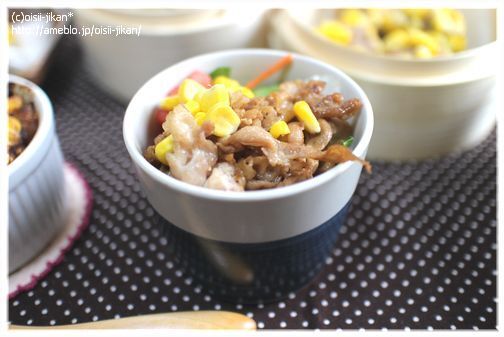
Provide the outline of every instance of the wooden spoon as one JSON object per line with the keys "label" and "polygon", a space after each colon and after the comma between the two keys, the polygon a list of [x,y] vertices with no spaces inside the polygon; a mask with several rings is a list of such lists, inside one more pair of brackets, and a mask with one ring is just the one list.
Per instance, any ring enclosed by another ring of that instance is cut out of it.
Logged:
{"label": "wooden spoon", "polygon": [[9,329],[233,329],[256,330],[256,324],[254,320],[241,314],[223,311],[194,311],[192,312],[180,312],[145,315],[92,322],[67,325],[45,326],[28,326],[10,325]]}

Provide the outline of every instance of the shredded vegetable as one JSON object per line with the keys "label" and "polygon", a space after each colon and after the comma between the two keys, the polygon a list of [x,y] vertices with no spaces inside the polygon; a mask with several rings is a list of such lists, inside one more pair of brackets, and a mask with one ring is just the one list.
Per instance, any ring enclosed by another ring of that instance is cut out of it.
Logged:
{"label": "shredded vegetable", "polygon": [[291,54],[287,54],[269,68],[267,69],[263,72],[259,74],[259,76],[254,79],[246,84],[246,87],[250,89],[254,89],[257,85],[270,77],[277,72],[281,70],[287,66],[292,63],[293,58]]}

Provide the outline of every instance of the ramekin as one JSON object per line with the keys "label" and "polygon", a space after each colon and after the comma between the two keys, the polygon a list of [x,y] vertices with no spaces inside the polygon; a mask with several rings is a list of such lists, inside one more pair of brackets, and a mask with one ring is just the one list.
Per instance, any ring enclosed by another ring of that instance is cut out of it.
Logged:
{"label": "ramekin", "polygon": [[[250,300],[254,297],[266,298],[295,288],[307,281],[329,252],[334,242],[359,179],[362,167],[357,161],[343,163],[326,172],[311,179],[285,187],[258,191],[234,192],[214,190],[188,184],[167,175],[148,163],[142,154],[147,145],[152,141],[153,109],[170,88],[176,85],[195,69],[208,72],[220,66],[232,67],[232,77],[244,83],[286,54],[280,51],[256,49],[241,49],[207,54],[189,59],[164,70],[152,78],[135,94],[126,111],[123,124],[123,134],[125,143],[146,196],[154,208],[167,222],[163,224],[177,256],[204,282],[221,295]],[[317,74],[328,82],[328,91],[340,91],[347,98],[357,97],[364,103],[361,112],[355,119],[355,146],[352,152],[359,157],[364,158],[371,139],[373,127],[373,112],[367,96],[355,82],[338,69],[309,57],[294,54],[294,60],[287,79],[307,79]]]}
{"label": "ramekin", "polygon": [[495,126],[496,114],[495,70],[499,61],[495,36],[495,9],[468,9],[463,11],[468,23],[468,50],[449,56],[426,60],[412,59],[402,59],[359,51],[332,43],[315,32],[314,27],[333,11],[293,9],[279,12],[272,17],[269,43],[271,47],[290,50],[314,57],[339,67],[352,77],[366,92],[372,103],[375,113],[375,132],[368,152],[371,159],[392,160],[403,160],[431,158],[455,151],[472,148],[488,136]]}
{"label": "ramekin", "polygon": [[55,125],[52,105],[46,94],[36,85],[29,80],[10,74],[9,81],[29,88],[33,94],[35,107],[39,117],[39,125],[33,138],[26,148],[7,168],[9,189],[9,273],[13,272],[29,261],[41,251],[59,231],[64,224],[66,215],[66,202],[63,169],[64,159],[55,130]]}
{"label": "ramekin", "polygon": [[246,11],[230,9],[223,10],[195,9],[189,10],[159,9],[132,10],[81,9],[76,12],[76,24],[80,27],[141,27],[140,35],[106,35],[80,36],[85,54],[85,61],[89,70],[103,88],[121,100],[128,102],[143,83],[167,66],[196,55],[226,49],[254,47],[263,47],[265,43],[265,30],[264,9],[255,9]]}

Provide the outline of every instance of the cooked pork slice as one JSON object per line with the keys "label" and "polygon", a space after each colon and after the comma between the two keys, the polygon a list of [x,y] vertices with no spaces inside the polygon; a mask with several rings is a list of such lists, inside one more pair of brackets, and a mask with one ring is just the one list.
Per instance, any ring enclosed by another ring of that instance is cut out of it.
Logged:
{"label": "cooked pork slice", "polygon": [[324,119],[320,119],[318,120],[321,130],[321,132],[315,136],[309,139],[306,144],[318,150],[323,150],[328,145],[331,140],[333,136],[333,132],[332,129],[331,124]]}
{"label": "cooked pork slice", "polygon": [[338,144],[330,145],[326,150],[321,152],[320,154],[312,158],[314,158],[322,161],[334,163],[342,163],[348,161],[356,161],[362,164],[368,173],[371,173],[371,164],[367,161],[361,159],[353,154],[350,149],[342,145]]}
{"label": "cooked pork slice", "polygon": [[213,169],[211,174],[205,182],[204,186],[209,188],[227,191],[244,191],[245,181],[244,177],[239,177],[234,166],[226,162],[222,162],[217,164]]}
{"label": "cooked pork slice", "polygon": [[173,136],[174,148],[174,152],[166,154],[166,158],[169,165],[171,174],[176,178],[194,185],[203,186],[213,168],[217,161],[217,147],[212,141],[205,139],[205,131],[197,125],[192,114],[183,107],[183,105],[178,105],[173,111],[169,113],[163,126],[164,129]]}
{"label": "cooked pork slice", "polygon": [[345,120],[356,115],[360,110],[362,106],[362,102],[358,99],[350,99],[339,103],[339,98],[335,99],[334,95],[329,95],[324,97],[319,103],[315,104],[310,104],[314,114],[319,118],[337,118]]}
{"label": "cooked pork slice", "polygon": [[300,145],[304,144],[304,127],[303,123],[297,122],[289,122],[288,125],[290,132],[288,135],[284,136],[285,137],[285,141],[292,144],[296,144]]}
{"label": "cooked pork slice", "polygon": [[271,149],[277,148],[276,140],[272,137],[270,133],[261,127],[257,126],[247,126],[240,129],[228,137],[223,139],[219,142],[223,150],[224,148],[226,152],[236,152],[242,149],[247,146]]}

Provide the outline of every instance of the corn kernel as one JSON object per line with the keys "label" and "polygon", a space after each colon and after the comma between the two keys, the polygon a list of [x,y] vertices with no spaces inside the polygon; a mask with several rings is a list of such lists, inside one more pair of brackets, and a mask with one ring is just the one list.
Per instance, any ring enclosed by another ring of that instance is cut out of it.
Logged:
{"label": "corn kernel", "polygon": [[465,36],[461,35],[453,35],[448,37],[449,45],[452,51],[454,52],[458,52],[463,50],[466,49],[467,43]]}
{"label": "corn kernel", "polygon": [[178,96],[168,96],[163,98],[160,104],[160,107],[161,109],[170,111],[171,110],[177,105],[180,103],[179,98]]}
{"label": "corn kernel", "polygon": [[450,9],[433,9],[432,26],[437,31],[450,34],[463,35],[466,29],[465,25],[465,21],[463,15],[459,11]]}
{"label": "corn kernel", "polygon": [[255,96],[255,95],[252,90],[246,87],[240,87],[239,91],[240,90],[241,91],[243,95],[249,98],[254,98]]}
{"label": "corn kernel", "polygon": [[325,21],[319,28],[319,32],[334,42],[340,44],[345,45],[349,45],[352,40],[353,34],[351,30],[348,27],[341,23],[336,21]]}
{"label": "corn kernel", "polygon": [[369,20],[366,14],[362,11],[358,9],[342,9],[341,12],[340,17],[342,22],[352,27],[359,26],[367,25],[369,22]]}
{"label": "corn kernel", "polygon": [[440,46],[436,40],[432,36],[425,32],[421,30],[413,28],[412,27],[409,31],[412,45],[417,46],[422,45],[427,47],[433,55],[438,55],[440,51]]}
{"label": "corn kernel", "polygon": [[178,93],[180,103],[184,103],[188,101],[193,100],[197,93],[202,91],[206,89],[199,83],[194,80],[190,79],[185,79],[181,84],[179,88]]}
{"label": "corn kernel", "polygon": [[415,47],[414,51],[414,55],[418,58],[426,59],[434,57],[430,49],[427,47],[423,45],[419,45]]}
{"label": "corn kernel", "polygon": [[199,100],[200,108],[202,112],[208,112],[215,104],[219,103],[223,103],[227,105],[230,105],[229,93],[227,88],[222,84],[216,84],[203,92]]}
{"label": "corn kernel", "polygon": [[165,138],[161,141],[155,146],[155,155],[158,160],[162,163],[166,165],[168,165],[168,163],[166,159],[166,154],[170,152],[173,152],[174,144],[173,136],[169,134],[169,136]]}
{"label": "corn kernel", "polygon": [[370,8],[365,10],[372,25],[379,27],[383,25],[385,14],[385,9],[374,8]]}
{"label": "corn kernel", "polygon": [[384,10],[383,13],[383,18],[382,27],[385,31],[389,32],[396,29],[401,28],[408,26],[408,22],[409,22],[407,15],[403,12],[399,10],[389,9],[391,10]]}
{"label": "corn kernel", "polygon": [[384,47],[387,52],[396,52],[404,49],[409,47],[411,43],[410,36],[406,30],[402,29],[396,29],[387,34],[384,39]]}
{"label": "corn kernel", "polygon": [[194,115],[198,112],[200,111],[200,104],[196,101],[194,100],[190,100],[185,103],[184,104],[185,108],[189,111]]}
{"label": "corn kernel", "polygon": [[200,109],[201,107],[201,99],[203,95],[207,89],[199,92],[195,95],[193,100],[199,103],[197,104],[200,104]]}
{"label": "corn kernel", "polygon": [[449,41],[449,37],[445,34],[440,32],[434,31],[429,31],[428,33],[436,42],[439,46],[440,50],[440,54],[447,54],[451,53],[451,47]]}
{"label": "corn kernel", "polygon": [[221,84],[225,86],[226,88],[232,92],[239,90],[240,86],[240,83],[237,81],[233,79],[229,78],[225,76],[219,76],[215,78],[214,83],[215,84]]}
{"label": "corn kernel", "polygon": [[206,119],[207,114],[204,112],[197,112],[194,116],[194,118],[196,122],[200,127]]}
{"label": "corn kernel", "polygon": [[16,38],[13,32],[13,27],[10,23],[8,26],[8,43],[9,45],[16,44]]}
{"label": "corn kernel", "polygon": [[20,134],[22,127],[21,123],[20,122],[17,118],[10,116],[9,115],[8,124],[8,139],[9,145],[17,144],[19,142],[20,138]]}
{"label": "corn kernel", "polygon": [[23,104],[23,101],[21,97],[19,96],[10,96],[8,100],[8,112],[11,113],[21,108]]}
{"label": "corn kernel", "polygon": [[418,29],[424,29],[424,20],[421,18],[417,16],[414,16],[410,18],[410,27]]}
{"label": "corn kernel", "polygon": [[306,130],[310,133],[318,133],[321,131],[320,126],[317,120],[310,107],[306,101],[299,101],[295,103],[293,108],[298,120],[303,122]]}
{"label": "corn kernel", "polygon": [[218,102],[211,107],[207,114],[206,119],[212,122],[214,126],[213,134],[219,137],[224,137],[229,135],[233,133],[237,130],[239,126],[241,121],[239,117],[233,109],[229,105],[224,102]]}
{"label": "corn kernel", "polygon": [[275,138],[279,138],[281,136],[285,135],[290,134],[290,130],[286,122],[282,120],[283,121],[278,121],[272,125],[269,131],[271,135]]}

